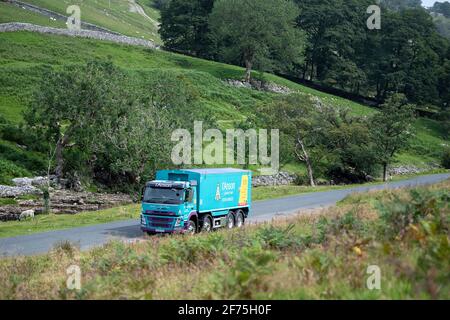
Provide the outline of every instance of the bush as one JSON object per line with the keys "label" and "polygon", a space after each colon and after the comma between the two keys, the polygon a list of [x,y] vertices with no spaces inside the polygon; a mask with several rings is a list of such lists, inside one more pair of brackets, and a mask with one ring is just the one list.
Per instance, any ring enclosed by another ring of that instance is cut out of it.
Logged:
{"label": "bush", "polygon": [[294,184],[300,186],[310,185],[310,181],[308,176],[306,175],[298,175],[295,177]]}
{"label": "bush", "polygon": [[450,194],[447,190],[436,192],[420,189],[412,189],[408,198],[402,198],[395,194],[391,195],[387,201],[383,202],[378,202],[376,206],[379,212],[381,224],[379,230],[382,235],[390,239],[404,236],[410,226],[419,223],[423,223],[426,219],[434,221],[434,229],[441,230],[448,229],[446,219],[443,215],[443,211],[448,210],[448,204],[450,200]]}
{"label": "bush", "polygon": [[8,160],[32,172],[43,172],[46,167],[46,162],[40,154],[33,152],[26,151],[5,142],[0,142],[0,156],[4,159]]}
{"label": "bush", "polygon": [[290,224],[284,228],[276,227],[272,225],[265,227],[258,231],[257,236],[261,241],[265,247],[276,249],[282,249],[293,248],[298,247],[302,245],[302,238],[301,238],[293,233],[295,226],[294,224]]}
{"label": "bush", "polygon": [[228,269],[224,272],[220,271],[212,275],[213,287],[213,291],[220,299],[255,299],[257,293],[267,290],[264,284],[264,276],[271,274],[274,270],[272,264],[276,260],[276,255],[272,251],[264,250],[261,246],[256,245],[251,247],[243,249],[238,255],[234,263],[230,266],[223,265]]}
{"label": "bush", "polygon": [[442,166],[447,169],[450,169],[450,149],[446,149],[443,154],[442,159]]}
{"label": "bush", "polygon": [[10,185],[12,179],[18,177],[31,176],[31,173],[27,170],[18,166],[15,164],[9,161],[4,159],[0,159],[0,184]]}
{"label": "bush", "polygon": [[316,243],[322,244],[327,240],[328,236],[341,236],[344,234],[354,233],[359,234],[364,228],[364,224],[357,218],[353,212],[348,212],[342,216],[330,219],[325,217],[321,217],[317,223],[316,228],[315,227],[316,232],[313,241]]}
{"label": "bush", "polygon": [[162,261],[169,263],[175,263],[179,264],[190,263],[195,263],[199,260],[203,260],[211,256],[214,256],[225,248],[225,237],[220,233],[213,233],[208,235],[208,237],[194,237],[179,239],[174,239],[162,245],[159,250]]}

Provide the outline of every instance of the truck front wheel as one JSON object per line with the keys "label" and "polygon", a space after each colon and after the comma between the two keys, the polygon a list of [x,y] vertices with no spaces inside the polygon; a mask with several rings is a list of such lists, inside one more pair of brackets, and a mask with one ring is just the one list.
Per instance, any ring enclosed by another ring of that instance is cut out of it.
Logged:
{"label": "truck front wheel", "polygon": [[201,227],[201,232],[210,232],[212,229],[212,219],[210,215],[206,215],[202,218]]}
{"label": "truck front wheel", "polygon": [[226,226],[229,230],[230,229],[234,228],[235,224],[235,219],[234,214],[230,211],[227,216]]}
{"label": "truck front wheel", "polygon": [[188,225],[186,232],[186,233],[190,235],[194,235],[197,231],[197,225],[195,221],[193,220],[189,220]]}

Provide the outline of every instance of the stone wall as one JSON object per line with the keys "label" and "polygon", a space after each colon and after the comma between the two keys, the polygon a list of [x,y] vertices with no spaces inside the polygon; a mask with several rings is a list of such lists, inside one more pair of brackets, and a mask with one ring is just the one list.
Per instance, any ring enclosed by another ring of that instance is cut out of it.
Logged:
{"label": "stone wall", "polygon": [[274,175],[254,176],[252,179],[252,187],[267,186],[277,186],[293,184],[297,177],[296,175],[290,174],[286,172],[279,172],[278,174]]}
{"label": "stone wall", "polygon": [[159,49],[158,45],[151,41],[127,36],[114,34],[106,32],[87,30],[74,30],[54,28],[35,25],[27,23],[20,23],[14,22],[12,23],[6,23],[0,24],[0,32],[8,32],[27,31],[48,34],[62,35],[66,36],[87,38],[99,40],[111,41],[117,43],[132,45],[137,46],[142,46],[154,49]]}
{"label": "stone wall", "polygon": [[[9,2],[24,9],[41,14],[50,18],[63,21],[67,21],[68,17],[59,13],[46,9],[35,6],[34,5],[14,0],[9,0]],[[111,33],[112,34],[120,35],[120,34],[99,26],[89,23],[81,21],[81,25],[82,29]]]}
{"label": "stone wall", "polygon": [[414,174],[418,174],[430,171],[431,170],[440,168],[440,166],[436,164],[431,164],[426,167],[422,168],[417,167],[413,165],[405,165],[393,167],[389,168],[388,171],[389,175],[393,176],[402,175]]}
{"label": "stone wall", "polygon": [[248,82],[243,81],[234,79],[227,79],[226,78],[225,83],[234,87],[241,88],[245,88],[254,89],[260,91],[272,92],[282,94],[287,94],[292,93],[292,90],[287,87],[282,86],[271,82],[262,81],[258,80],[251,80],[250,83]]}

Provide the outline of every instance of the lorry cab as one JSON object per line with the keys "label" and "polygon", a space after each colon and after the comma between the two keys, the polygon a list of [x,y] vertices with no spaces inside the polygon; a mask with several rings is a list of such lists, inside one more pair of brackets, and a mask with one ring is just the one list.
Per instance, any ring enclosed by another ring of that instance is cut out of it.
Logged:
{"label": "lorry cab", "polygon": [[142,198],[141,229],[149,234],[162,233],[195,233],[201,231],[207,232],[222,227],[241,227],[245,222],[250,210],[251,182],[251,172],[246,170],[232,169],[185,169],[183,170],[162,170],[157,172],[156,180],[147,182],[143,189]]}

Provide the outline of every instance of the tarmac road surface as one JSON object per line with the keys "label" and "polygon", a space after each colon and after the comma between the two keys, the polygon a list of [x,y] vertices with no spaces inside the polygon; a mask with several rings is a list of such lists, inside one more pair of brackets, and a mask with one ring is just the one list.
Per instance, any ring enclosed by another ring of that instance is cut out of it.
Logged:
{"label": "tarmac road surface", "polygon": [[[39,254],[48,252],[56,244],[63,241],[69,241],[78,246],[83,250],[104,244],[113,239],[119,239],[133,241],[137,239],[142,238],[143,234],[140,229],[140,221],[136,219],[82,227],[38,233],[30,235],[19,236],[7,238],[0,238],[0,256],[31,255]],[[295,213],[301,210],[312,209],[331,206],[348,195],[354,193],[367,192],[373,190],[378,190],[388,188],[400,188],[437,183],[446,179],[450,178],[450,174],[422,175],[411,179],[393,182],[377,185],[353,187],[347,189],[308,193],[281,198],[254,202],[252,206],[251,214],[248,221],[253,222],[269,221],[273,218],[282,215],[287,215]]]}

